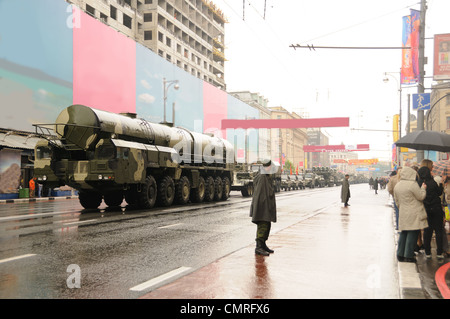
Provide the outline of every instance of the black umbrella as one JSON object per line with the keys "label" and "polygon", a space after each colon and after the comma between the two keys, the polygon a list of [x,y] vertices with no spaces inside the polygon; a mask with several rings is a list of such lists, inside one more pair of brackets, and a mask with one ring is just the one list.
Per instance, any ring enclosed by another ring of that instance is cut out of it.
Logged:
{"label": "black umbrella", "polygon": [[423,131],[421,130],[410,133],[403,137],[398,140],[395,144],[400,147],[405,147],[417,150],[431,150],[443,152],[450,152],[450,135],[443,133],[435,131]]}

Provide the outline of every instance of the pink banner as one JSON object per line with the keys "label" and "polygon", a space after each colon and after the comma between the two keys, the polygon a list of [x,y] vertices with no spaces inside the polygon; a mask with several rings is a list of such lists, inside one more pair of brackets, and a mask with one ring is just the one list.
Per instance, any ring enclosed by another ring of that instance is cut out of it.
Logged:
{"label": "pink banner", "polygon": [[[136,112],[136,43],[122,34],[106,26],[101,22],[81,11],[73,15],[80,16],[79,25],[73,29],[73,104],[82,104],[95,108],[116,113],[125,112]],[[79,10],[74,5],[74,10]]]}
{"label": "pink banner", "polygon": [[303,128],[338,127],[349,127],[349,118],[347,117],[345,118],[331,118],[309,119],[264,119],[244,120],[240,120],[226,119],[222,120],[222,129],[247,129],[254,128],[252,129],[267,128]]}
{"label": "pink banner", "polygon": [[303,148],[304,152],[343,152],[362,151],[367,151],[371,150],[369,144],[360,144],[356,145],[304,145]]}

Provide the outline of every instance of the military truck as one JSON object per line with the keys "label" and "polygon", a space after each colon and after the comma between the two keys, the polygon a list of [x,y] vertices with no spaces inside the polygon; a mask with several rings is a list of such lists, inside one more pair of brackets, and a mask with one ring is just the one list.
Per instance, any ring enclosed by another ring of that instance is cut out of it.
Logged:
{"label": "military truck", "polygon": [[324,187],[325,185],[325,181],[323,177],[322,176],[312,172],[308,170],[304,175],[304,181],[305,187],[313,188],[320,187]]}
{"label": "military truck", "polygon": [[120,206],[125,198],[128,205],[148,209],[158,203],[163,206],[170,206],[175,202],[183,205],[188,202],[219,201],[228,199],[233,180],[234,154],[233,146],[226,140],[166,124],[151,123],[143,119],[138,119],[135,114],[117,114],[95,109],[81,105],[72,105],[63,110],[53,124],[35,124],[36,132],[45,138],[38,142],[35,149],[34,171],[38,181],[46,187],[57,187],[61,185],[68,185],[78,190],[80,203],[85,209],[96,209],[103,201],[109,206]]}
{"label": "military truck", "polygon": [[[253,196],[253,192],[254,186],[253,182],[254,178],[258,172],[261,168],[262,164],[261,162],[255,162],[251,164],[242,163],[235,165],[233,183],[230,190],[240,191],[243,197],[249,197]],[[273,162],[274,172],[272,175],[273,185],[276,193],[280,191],[281,179],[281,170],[279,165],[277,162]]]}
{"label": "military truck", "polygon": [[319,187],[322,187],[327,186],[331,187],[336,185],[337,183],[337,175],[336,177],[337,171],[338,170],[327,167],[313,167],[312,170],[315,174],[319,176],[319,185],[323,185]]}
{"label": "military truck", "polygon": [[300,189],[304,189],[305,187],[303,181],[303,179],[297,175],[289,175],[289,179],[293,182],[294,185],[294,189],[298,190]]}
{"label": "military truck", "polygon": [[236,191],[240,191],[243,197],[251,197],[253,194],[253,179],[255,175],[255,172],[251,170],[250,164],[245,163],[241,163],[236,165],[233,174],[233,183],[231,186],[231,190]]}
{"label": "military truck", "polygon": [[282,174],[281,177],[281,189],[286,190],[284,191],[289,191],[292,189],[294,189],[295,183],[290,179],[289,175],[285,174]]}

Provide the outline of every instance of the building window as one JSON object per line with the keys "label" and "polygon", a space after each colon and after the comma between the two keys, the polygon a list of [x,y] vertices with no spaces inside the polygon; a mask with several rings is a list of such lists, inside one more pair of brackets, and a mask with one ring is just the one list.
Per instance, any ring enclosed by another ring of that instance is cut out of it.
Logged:
{"label": "building window", "polygon": [[144,16],[144,22],[152,22],[152,13],[145,13]]}
{"label": "building window", "polygon": [[158,33],[158,39],[160,42],[164,42],[163,41],[164,36],[163,33],[159,32]]}
{"label": "building window", "polygon": [[153,0],[145,0],[145,4],[153,4]]}
{"label": "building window", "polygon": [[129,28],[130,29],[132,29],[132,18],[128,16],[125,14],[123,14],[123,25]]}
{"label": "building window", "polygon": [[100,13],[100,19],[105,23],[109,22],[108,21],[108,19],[107,15],[106,15],[102,13]]}
{"label": "building window", "polygon": [[171,47],[171,39],[168,37],[166,37],[166,45],[169,47]]}
{"label": "building window", "polygon": [[446,117],[447,129],[450,129],[450,117]]}
{"label": "building window", "polygon": [[86,4],[86,12],[94,17],[95,17],[95,8],[91,7],[90,5]]}
{"label": "building window", "polygon": [[115,20],[117,20],[117,8],[115,8],[115,7],[111,5],[110,8],[110,17]]}
{"label": "building window", "polygon": [[152,31],[144,31],[144,40],[152,40]]}

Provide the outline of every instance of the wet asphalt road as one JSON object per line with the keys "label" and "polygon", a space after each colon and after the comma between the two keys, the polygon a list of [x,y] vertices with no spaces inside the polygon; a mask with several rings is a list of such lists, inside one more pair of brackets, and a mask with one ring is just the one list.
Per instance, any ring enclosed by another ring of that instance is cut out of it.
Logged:
{"label": "wet asphalt road", "polygon": [[[254,242],[255,227],[248,218],[250,199],[241,197],[240,192],[232,192],[231,198],[225,202],[210,204],[178,206],[163,209],[158,207],[148,211],[123,209],[111,211],[102,205],[98,211],[83,211],[77,199],[69,200],[6,204],[0,205],[0,298],[138,298],[147,291],[134,291],[129,289],[179,267],[189,267],[189,273]],[[279,222],[273,225],[272,233],[296,223],[307,215],[339,200],[340,187],[284,192],[277,194],[278,218]]]}

